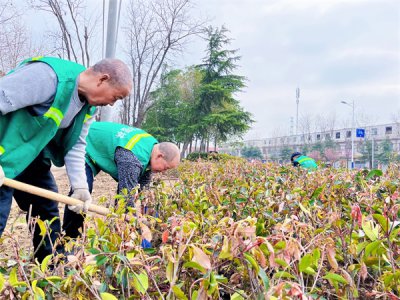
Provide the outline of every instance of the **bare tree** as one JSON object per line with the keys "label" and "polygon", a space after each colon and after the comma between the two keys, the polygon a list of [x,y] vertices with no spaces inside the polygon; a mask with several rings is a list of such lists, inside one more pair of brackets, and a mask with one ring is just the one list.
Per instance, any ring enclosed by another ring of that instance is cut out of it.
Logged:
{"label": "bare tree", "polygon": [[400,110],[396,111],[398,112],[392,113],[392,121],[395,123],[400,123]]}
{"label": "bare tree", "polygon": [[317,115],[315,119],[315,127],[317,131],[325,133],[329,132],[331,135],[332,136],[335,129],[336,120],[336,116],[334,112],[328,115]]}
{"label": "bare tree", "polygon": [[182,51],[190,36],[200,33],[202,29],[203,24],[193,19],[189,14],[190,10],[192,6],[189,0],[131,0],[127,10],[127,22],[124,30],[126,34],[127,50],[133,73],[133,78],[134,92],[122,107],[121,117],[123,122],[135,126],[140,126],[144,119],[146,113],[152,104],[151,91],[158,82],[162,67],[171,61],[172,57]]}
{"label": "bare tree", "polygon": [[51,13],[56,18],[59,29],[56,31],[49,34],[50,36],[54,38],[57,45],[53,51],[60,57],[80,63],[86,66],[90,65],[91,50],[89,46],[94,36],[94,30],[96,23],[84,17],[84,13],[86,9],[85,2],[84,0],[30,0],[31,6],[35,9]]}
{"label": "bare tree", "polygon": [[14,19],[18,17],[19,15],[14,5],[12,0],[0,0],[0,25],[3,25]]}
{"label": "bare tree", "polygon": [[360,112],[356,113],[355,122],[357,124],[355,124],[358,128],[358,126],[364,128],[364,127],[376,124],[378,119],[376,115],[369,114],[364,111],[358,111]]}
{"label": "bare tree", "polygon": [[18,25],[18,20],[19,14],[17,10],[13,5],[11,0],[0,0],[0,24],[1,28],[0,41],[0,76],[5,76],[3,75],[17,64],[12,63],[9,56],[15,56],[13,51],[10,48],[10,42],[13,46],[19,44],[20,39],[15,39],[10,36],[20,35],[22,33],[20,29],[14,28]]}
{"label": "bare tree", "polygon": [[16,67],[18,63],[22,61],[24,58],[37,55],[41,49],[41,47],[34,47],[26,27],[21,20],[22,13],[14,6],[12,0],[0,0],[0,24],[1,28],[0,41],[0,77],[8,71]]}
{"label": "bare tree", "polygon": [[394,130],[398,137],[399,135],[400,137],[400,110],[398,110],[398,111],[392,114],[392,120],[396,125]]}
{"label": "bare tree", "polygon": [[315,131],[315,130],[312,125],[313,123],[313,119],[315,119],[311,116],[313,115],[308,114],[302,115],[301,116],[299,119],[299,132],[302,136],[302,139],[303,145],[311,144],[312,142],[312,140],[311,133]]}

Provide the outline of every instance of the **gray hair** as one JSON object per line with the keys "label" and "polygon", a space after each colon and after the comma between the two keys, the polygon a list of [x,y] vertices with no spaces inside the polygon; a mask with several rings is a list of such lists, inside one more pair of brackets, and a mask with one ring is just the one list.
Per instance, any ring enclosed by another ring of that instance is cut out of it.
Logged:
{"label": "gray hair", "polygon": [[132,85],[132,76],[131,72],[126,64],[122,61],[118,59],[111,58],[107,58],[98,62],[93,66],[91,68],[94,72],[99,73],[104,73],[109,74],[110,78],[110,84],[120,87],[130,85]]}
{"label": "gray hair", "polygon": [[178,156],[179,159],[180,157],[180,153],[179,149],[174,143],[168,142],[162,142],[160,143],[159,144],[159,150],[163,155],[165,159],[165,161],[170,162],[171,162]]}

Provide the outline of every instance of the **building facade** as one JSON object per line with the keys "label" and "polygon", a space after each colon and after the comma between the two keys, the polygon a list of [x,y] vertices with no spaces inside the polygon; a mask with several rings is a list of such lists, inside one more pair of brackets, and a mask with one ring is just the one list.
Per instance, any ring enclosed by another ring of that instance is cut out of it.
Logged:
{"label": "building facade", "polygon": [[[356,129],[346,128],[316,132],[304,133],[293,135],[253,140],[245,140],[242,147],[256,147],[260,149],[264,160],[284,162],[289,160],[290,154],[294,151],[304,152],[318,160],[326,161],[338,165],[346,166],[351,162],[352,146],[352,134],[354,134],[354,159],[356,166],[361,167],[368,166],[368,163],[372,167],[373,162],[375,167],[378,163],[374,161],[383,150],[383,142],[390,146],[392,152],[400,154],[400,123],[386,124],[362,127],[365,131],[365,137],[356,137]],[[223,145],[219,149],[220,152],[238,156],[241,156],[241,148]]]}

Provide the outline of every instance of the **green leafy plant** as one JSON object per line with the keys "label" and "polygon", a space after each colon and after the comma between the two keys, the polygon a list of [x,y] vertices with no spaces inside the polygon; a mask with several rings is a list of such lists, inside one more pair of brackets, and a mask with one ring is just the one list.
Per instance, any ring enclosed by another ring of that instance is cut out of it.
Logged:
{"label": "green leafy plant", "polygon": [[[66,256],[48,257],[40,264],[31,261],[32,253],[20,247],[17,239],[11,235],[2,236],[1,250],[15,249],[10,256],[0,258],[0,297],[22,299],[283,299],[372,299],[376,298],[397,299],[400,285],[399,198],[399,169],[397,165],[390,166],[386,172],[321,169],[311,173],[301,169],[273,164],[251,163],[234,160],[183,162],[179,168],[177,181],[167,184],[158,180],[151,191],[144,191],[138,195],[137,202],[125,216],[124,195],[117,196],[119,204],[112,215],[104,218],[95,216],[86,218],[86,227],[81,238],[65,245],[70,254]],[[144,203],[154,211],[151,215],[144,215],[140,212]],[[153,248],[141,249],[142,239],[151,240]],[[37,221],[44,234],[47,234],[46,223]]]}

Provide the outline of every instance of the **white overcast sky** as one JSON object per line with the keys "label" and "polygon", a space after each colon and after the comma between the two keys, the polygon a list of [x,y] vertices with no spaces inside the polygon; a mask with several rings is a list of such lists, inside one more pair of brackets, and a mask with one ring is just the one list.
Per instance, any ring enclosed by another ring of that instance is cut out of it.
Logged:
{"label": "white overcast sky", "polygon": [[[213,25],[224,25],[228,28],[233,39],[232,48],[238,48],[242,57],[239,72],[248,78],[247,87],[238,97],[244,107],[254,115],[255,123],[247,138],[258,138],[290,133],[290,117],[296,118],[296,87],[300,88],[299,115],[328,116],[335,114],[338,128],[351,118],[351,108],[339,101],[355,101],[356,115],[380,124],[392,121],[392,115],[400,110],[400,0],[226,0],[203,0],[196,3],[200,9],[211,17]],[[196,51],[189,50],[196,58]]]}
{"label": "white overcast sky", "polygon": [[[301,89],[299,111],[300,117],[308,114],[313,117],[335,115],[337,127],[342,127],[345,122],[351,119],[351,108],[339,102],[343,100],[350,102],[355,100],[356,118],[380,124],[391,122],[393,113],[400,112],[400,0],[196,0],[193,14],[199,17],[208,17],[213,26],[224,26],[229,30],[232,40],[231,49],[239,49],[240,60],[238,74],[246,76],[248,80],[244,92],[237,95],[245,109],[251,112],[256,122],[246,138],[260,138],[290,133],[290,119],[296,117],[296,87]],[[205,42],[197,40],[188,45],[187,49],[181,60],[181,67],[199,63],[204,54]],[[91,1],[99,6],[103,1]]]}

